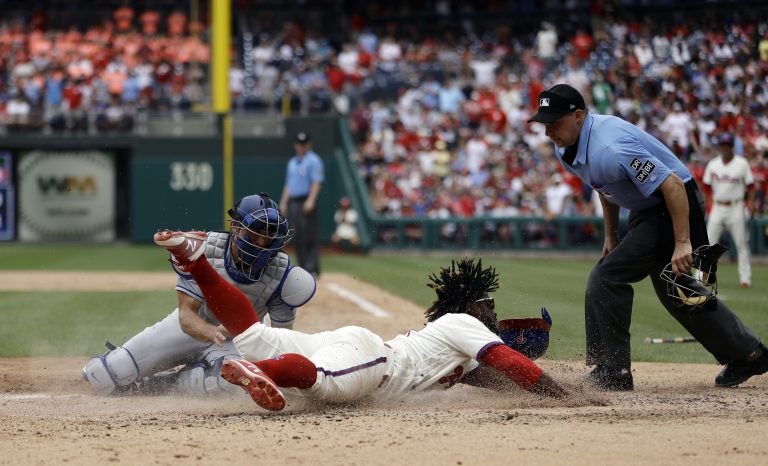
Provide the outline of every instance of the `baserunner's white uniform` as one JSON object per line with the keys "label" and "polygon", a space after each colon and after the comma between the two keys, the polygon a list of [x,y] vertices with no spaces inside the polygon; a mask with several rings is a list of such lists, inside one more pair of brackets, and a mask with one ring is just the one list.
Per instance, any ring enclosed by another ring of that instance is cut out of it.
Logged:
{"label": "baserunner's white uniform", "polygon": [[710,242],[718,241],[723,231],[728,231],[732,237],[737,251],[740,282],[751,286],[751,272],[749,247],[746,229],[746,223],[744,201],[747,187],[754,183],[753,175],[748,162],[744,157],[735,156],[728,163],[724,163],[722,157],[718,156],[710,161],[705,168],[703,182],[711,187],[713,201],[707,224],[708,235]]}
{"label": "baserunner's white uniform", "polygon": [[317,366],[318,375],[316,383],[309,390],[289,390],[288,393],[297,393],[303,396],[329,401],[348,401],[366,397],[391,398],[433,387],[448,388],[460,380],[462,376],[478,366],[477,360],[489,349],[504,342],[477,319],[466,314],[446,314],[417,331],[411,331],[385,342],[379,336],[364,328],[351,326],[332,331],[309,334],[286,329],[273,328],[257,323],[232,340],[244,359],[255,361],[272,358],[287,353],[298,353],[310,359]]}

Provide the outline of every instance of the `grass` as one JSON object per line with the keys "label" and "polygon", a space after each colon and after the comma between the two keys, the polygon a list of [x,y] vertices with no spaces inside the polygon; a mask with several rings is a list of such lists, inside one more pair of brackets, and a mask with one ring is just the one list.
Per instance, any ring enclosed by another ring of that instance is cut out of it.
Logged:
{"label": "grass", "polygon": [[[175,293],[170,289],[166,292],[0,292],[0,356],[85,356],[102,352],[106,338],[118,345],[145,327],[165,317],[176,305]],[[539,316],[541,307],[546,305],[554,321],[548,358],[583,360],[584,344],[583,303],[584,286],[593,261],[587,260],[543,258],[536,259],[484,254],[484,263],[495,266],[501,277],[499,291],[495,293],[498,318]],[[0,247],[0,270],[91,270],[168,271],[166,256],[155,247],[148,245],[28,245],[4,244]],[[411,300],[425,308],[433,301],[434,293],[426,286],[427,276],[461,255],[426,255],[412,254],[359,256],[355,255],[323,255],[322,260],[323,271],[347,273]],[[685,330],[658,304],[648,281],[636,285],[632,330],[633,361],[715,362],[699,344],[652,345],[644,343],[645,337],[685,336]],[[768,320],[766,313],[767,290],[758,286],[748,289],[739,289],[735,265],[727,263],[720,268],[720,295],[753,331],[764,338],[768,337]],[[765,283],[768,278],[768,266],[756,265],[753,269],[753,284]]]}
{"label": "grass", "polygon": [[[497,311],[500,319],[516,317],[538,317],[542,306],[547,307],[553,319],[548,358],[583,360],[584,349],[584,289],[593,261],[589,260],[543,258],[511,258],[507,256],[484,255],[484,263],[495,266],[500,275],[500,288],[495,294]],[[434,296],[432,290],[426,287],[427,276],[450,262],[455,255],[435,256],[408,255],[362,258],[351,256],[332,256],[323,259],[324,269],[345,272],[412,300],[423,307],[428,307]],[[698,344],[677,344],[651,345],[644,342],[646,337],[688,336],[685,329],[667,313],[657,299],[648,278],[635,286],[632,332],[633,361],[684,362],[714,362],[713,357]],[[757,286],[747,289],[739,289],[737,272],[734,264],[725,263],[720,266],[720,296],[758,336],[768,339],[768,322],[766,304],[768,290]],[[768,275],[768,266],[753,266],[753,283],[764,283]]]}
{"label": "grass", "polygon": [[154,245],[107,244],[89,245],[65,244],[30,244],[0,243],[0,270],[78,270],[101,271],[117,270],[128,271],[159,271],[168,270],[168,263],[164,260],[166,256]]}
{"label": "grass", "polygon": [[103,343],[107,340],[119,345],[147,326],[159,321],[176,307],[175,293],[171,290],[166,291],[142,292],[0,292],[0,320],[5,323],[0,328],[0,356],[6,357],[29,356],[89,356],[107,351]]}

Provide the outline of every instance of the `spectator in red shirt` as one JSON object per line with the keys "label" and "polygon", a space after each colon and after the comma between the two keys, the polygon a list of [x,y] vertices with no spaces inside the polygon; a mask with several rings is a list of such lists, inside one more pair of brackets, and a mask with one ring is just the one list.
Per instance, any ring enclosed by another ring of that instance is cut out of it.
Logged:
{"label": "spectator in red shirt", "polygon": [[155,36],[158,32],[158,27],[160,19],[160,14],[156,11],[152,10],[148,10],[143,12],[140,16],[140,21],[142,24],[142,33],[146,36]]}
{"label": "spectator in red shirt", "polygon": [[474,215],[475,211],[475,198],[469,190],[465,188],[461,193],[457,199],[456,198],[451,207],[454,215],[461,217],[470,217]]}
{"label": "spectator in red shirt", "polygon": [[528,104],[529,109],[534,109],[534,110],[538,108],[538,98],[541,92],[545,91],[545,87],[541,80],[537,79],[531,79],[528,86],[529,101]]}
{"label": "spectator in red shirt", "polygon": [[66,108],[71,111],[80,110],[83,100],[83,95],[80,86],[72,80],[68,80],[63,90],[63,96],[66,103]]}
{"label": "spectator in red shirt", "polygon": [[115,21],[116,28],[118,33],[126,33],[131,31],[133,27],[134,10],[130,7],[125,5],[116,9],[113,14],[113,17]]}
{"label": "spectator in red shirt", "polygon": [[490,124],[490,128],[493,132],[497,133],[501,133],[505,131],[507,123],[507,117],[505,113],[496,107],[491,109],[485,113],[485,120]]}
{"label": "spectator in red shirt", "polygon": [[329,61],[326,70],[326,75],[329,85],[330,90],[336,93],[340,93],[342,90],[346,79],[344,71],[339,67],[335,56],[332,56]]}
{"label": "spectator in red shirt", "polygon": [[719,122],[719,129],[723,132],[727,132],[732,133],[736,131],[738,119],[737,115],[735,113],[735,108],[733,104],[727,103],[725,106],[725,110]]}
{"label": "spectator in red shirt", "polygon": [[582,29],[578,29],[575,35],[572,37],[571,42],[575,49],[579,57],[583,60],[588,60],[591,52],[594,47],[594,42],[592,36]]}
{"label": "spectator in red shirt", "polygon": [[168,32],[171,37],[177,37],[182,36],[186,33],[187,23],[187,18],[186,14],[181,11],[176,10],[168,16],[167,21]]}

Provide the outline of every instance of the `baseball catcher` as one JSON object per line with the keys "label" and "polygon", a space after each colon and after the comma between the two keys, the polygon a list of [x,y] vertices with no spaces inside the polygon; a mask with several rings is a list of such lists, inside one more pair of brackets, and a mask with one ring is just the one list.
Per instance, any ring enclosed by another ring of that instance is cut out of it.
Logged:
{"label": "baseball catcher", "polygon": [[[175,286],[179,307],[161,321],[147,328],[118,347],[111,346],[107,352],[87,360],[81,376],[100,394],[124,393],[138,388],[145,393],[155,393],[173,389],[192,394],[213,394],[232,389],[232,385],[219,378],[223,361],[240,357],[227,330],[219,324],[198,282],[178,259],[171,254],[170,260],[178,278]],[[202,234],[195,252],[201,260],[205,261],[219,278],[241,294],[256,309],[260,320],[269,321],[275,328],[292,328],[297,308],[310,300],[316,289],[315,279],[302,268],[291,266],[288,256],[280,249],[291,240],[292,233],[287,220],[279,211],[275,202],[265,193],[242,197],[229,212],[231,226],[229,232],[211,232]],[[171,370],[182,365],[182,370]]]}

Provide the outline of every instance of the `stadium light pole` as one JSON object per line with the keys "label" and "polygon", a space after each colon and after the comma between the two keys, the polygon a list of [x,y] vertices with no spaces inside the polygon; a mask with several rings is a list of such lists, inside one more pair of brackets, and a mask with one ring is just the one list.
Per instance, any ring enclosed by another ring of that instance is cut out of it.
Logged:
{"label": "stadium light pole", "polygon": [[212,84],[213,110],[216,114],[218,134],[221,140],[222,156],[224,215],[224,229],[227,230],[227,212],[234,203],[233,137],[231,109],[231,102],[228,79],[229,75],[231,28],[231,0],[215,0],[211,2],[212,32]]}

